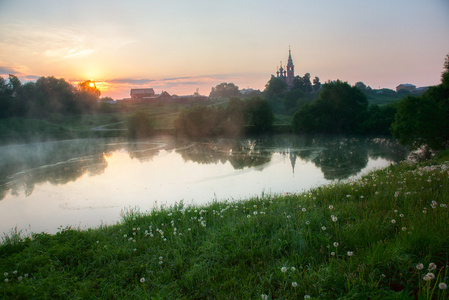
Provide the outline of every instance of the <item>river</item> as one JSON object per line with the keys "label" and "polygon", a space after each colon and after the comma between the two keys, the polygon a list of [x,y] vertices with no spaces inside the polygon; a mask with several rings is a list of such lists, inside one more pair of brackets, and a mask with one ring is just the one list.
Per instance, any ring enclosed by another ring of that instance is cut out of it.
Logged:
{"label": "river", "polygon": [[171,137],[159,137],[137,142],[113,139],[86,139],[5,146],[0,147],[0,232],[9,234],[13,229],[26,234],[33,232],[56,233],[60,227],[93,228],[105,224],[114,224],[120,220],[122,212],[131,209],[137,209],[142,212],[182,202],[187,205],[202,205],[214,201],[237,200],[259,195],[300,192],[334,181],[356,178],[374,169],[405,159],[407,152],[392,140],[383,138],[328,137],[303,137],[291,135],[276,135],[267,137],[234,139],[213,139],[201,141],[178,140]]}

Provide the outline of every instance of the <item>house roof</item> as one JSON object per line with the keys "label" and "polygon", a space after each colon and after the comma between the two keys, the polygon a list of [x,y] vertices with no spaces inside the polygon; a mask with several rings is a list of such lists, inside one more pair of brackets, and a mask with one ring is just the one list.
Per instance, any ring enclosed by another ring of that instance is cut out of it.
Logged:
{"label": "house roof", "polygon": [[152,88],[145,88],[143,89],[131,89],[130,95],[131,93],[131,95],[136,94],[154,94],[154,89]]}

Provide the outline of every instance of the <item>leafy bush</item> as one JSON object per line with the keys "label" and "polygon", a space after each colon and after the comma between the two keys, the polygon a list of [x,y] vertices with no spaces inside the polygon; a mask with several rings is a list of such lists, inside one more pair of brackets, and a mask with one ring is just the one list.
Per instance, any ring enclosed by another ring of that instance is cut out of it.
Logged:
{"label": "leafy bush", "polygon": [[154,133],[154,128],[153,123],[150,118],[148,112],[144,111],[136,111],[134,114],[127,118],[127,122],[128,136],[132,138],[142,138],[150,136]]}

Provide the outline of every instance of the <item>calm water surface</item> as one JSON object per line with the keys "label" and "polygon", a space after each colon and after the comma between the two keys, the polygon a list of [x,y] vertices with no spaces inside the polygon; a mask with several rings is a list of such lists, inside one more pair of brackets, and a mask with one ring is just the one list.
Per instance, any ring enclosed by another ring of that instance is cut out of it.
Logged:
{"label": "calm water surface", "polygon": [[215,200],[220,201],[246,198],[252,196],[271,193],[300,192],[331,181],[348,179],[404,159],[406,151],[390,140],[377,138],[373,139],[336,137],[330,138],[320,137],[308,138],[289,135],[279,135],[265,138],[232,140],[218,139],[199,142],[175,140],[171,138],[158,138],[137,142],[95,139],[63,141],[0,147],[0,232],[8,233],[14,228],[25,233],[40,232],[56,233],[60,225],[84,228],[95,227],[104,224],[113,224],[120,220],[122,211],[137,208],[144,212],[164,205],[169,206],[182,201],[186,204],[202,205]]}

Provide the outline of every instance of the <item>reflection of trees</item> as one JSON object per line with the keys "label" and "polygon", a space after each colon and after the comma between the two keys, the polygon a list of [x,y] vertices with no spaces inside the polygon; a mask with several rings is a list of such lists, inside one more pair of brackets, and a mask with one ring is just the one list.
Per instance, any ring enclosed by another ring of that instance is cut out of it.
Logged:
{"label": "reflection of trees", "polygon": [[131,143],[128,143],[126,147],[127,147],[127,151],[131,159],[137,159],[142,162],[149,161],[151,158],[159,153],[159,150],[165,146],[166,145],[162,143],[148,142],[135,142]]}
{"label": "reflection of trees", "polygon": [[367,166],[370,157],[375,159],[380,158],[397,161],[404,159],[406,155],[404,149],[395,142],[389,139],[362,139],[346,137],[331,137],[320,136],[312,138],[308,137],[296,139],[293,148],[299,149],[294,152],[304,160],[313,162],[316,166],[320,168],[325,178],[329,180],[341,179],[345,179],[358,173]]}
{"label": "reflection of trees", "polygon": [[102,174],[107,167],[107,163],[103,154],[113,150],[119,145],[115,144],[109,144],[102,140],[95,140],[87,139],[85,140],[77,140],[41,143],[30,144],[17,146],[4,147],[0,148],[0,199],[3,199],[10,190],[13,195],[17,195],[21,190],[27,196],[31,195],[36,184],[47,182],[54,184],[65,184],[71,181],[74,181],[86,173],[92,176]]}
{"label": "reflection of trees", "polygon": [[176,151],[182,155],[183,159],[203,164],[214,164],[230,162],[234,169],[241,169],[248,167],[262,166],[271,161],[272,152],[268,151],[263,145],[260,140],[252,139],[245,139],[243,140],[218,140],[207,142],[197,143],[193,143],[187,147],[179,147]]}
{"label": "reflection of trees", "polygon": [[344,179],[357,174],[366,166],[370,157],[376,159],[381,158],[391,161],[399,161],[407,157],[404,149],[390,139],[379,139],[313,136],[308,137],[288,135],[276,135],[276,136],[253,139],[249,138],[236,140],[226,139],[219,139],[206,142],[177,141],[160,138],[143,142],[122,144],[114,141],[98,139],[75,140],[0,147],[0,200],[4,198],[10,190],[12,194],[19,194],[22,190],[27,196],[31,195],[36,184],[47,182],[54,184],[64,184],[76,180],[85,174],[93,176],[103,173],[107,167],[106,154],[125,147],[131,157],[145,162],[158,154],[161,149],[170,150],[175,149],[185,160],[205,164],[230,163],[234,169],[242,169],[248,167],[256,167],[260,170],[271,161],[273,153],[280,153],[290,160],[293,170],[298,158],[312,162],[321,169],[326,179]]}

